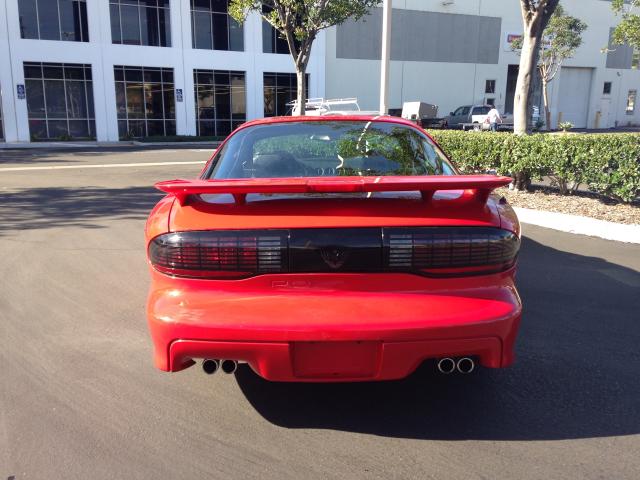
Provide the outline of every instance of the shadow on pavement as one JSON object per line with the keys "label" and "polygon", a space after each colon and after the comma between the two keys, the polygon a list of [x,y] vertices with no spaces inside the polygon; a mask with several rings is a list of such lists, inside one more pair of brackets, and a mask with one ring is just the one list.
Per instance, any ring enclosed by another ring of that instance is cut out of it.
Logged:
{"label": "shadow on pavement", "polygon": [[238,384],[251,404],[268,421],[286,428],[323,428],[393,437],[447,440],[555,440],[640,434],[640,273],[596,258],[566,253],[524,238],[517,283],[525,305],[523,322],[518,343],[518,359],[513,367],[500,370],[482,369],[468,376],[436,374],[434,364],[426,363],[408,379],[395,382],[355,384],[290,384],[265,382],[244,365],[236,374]]}
{"label": "shadow on pavement", "polygon": [[70,188],[60,187],[23,189],[0,194],[0,226],[0,236],[8,230],[27,230],[44,228],[76,226],[87,228],[102,228],[97,222],[105,218],[136,219],[145,219],[154,205],[164,195],[152,187],[105,188],[88,186],[79,188]]}

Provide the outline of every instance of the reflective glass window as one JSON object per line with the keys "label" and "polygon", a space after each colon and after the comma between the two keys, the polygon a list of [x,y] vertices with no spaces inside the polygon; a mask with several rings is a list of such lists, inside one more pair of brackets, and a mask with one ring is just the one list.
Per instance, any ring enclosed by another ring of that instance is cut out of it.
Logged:
{"label": "reflective glass window", "polygon": [[91,70],[91,66],[86,64],[67,64],[24,62],[24,71],[27,107],[31,138],[35,140],[42,139],[71,139],[76,138],[85,139],[95,137],[95,115],[93,105],[93,94]]}
{"label": "reflective glass window", "polygon": [[220,70],[194,70],[194,89],[196,108],[196,120],[198,135],[203,136],[218,136],[223,137],[227,135],[238,126],[246,121],[246,87],[245,72]]}
{"label": "reflective glass window", "polygon": [[30,39],[53,40],[85,42],[89,41],[86,0],[18,0],[20,30],[21,38]]}
{"label": "reflective glass window", "polygon": [[128,138],[158,136],[171,136],[176,134],[175,117],[175,101],[173,77],[173,69],[152,67],[115,66],[114,71],[116,98],[116,108],[118,116],[118,126],[120,138]]}

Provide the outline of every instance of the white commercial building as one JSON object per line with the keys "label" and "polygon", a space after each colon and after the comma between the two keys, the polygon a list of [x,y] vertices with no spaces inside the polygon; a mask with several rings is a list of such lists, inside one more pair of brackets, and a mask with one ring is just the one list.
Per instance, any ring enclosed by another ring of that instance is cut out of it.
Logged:
{"label": "white commercial building", "polygon": [[[0,141],[21,142],[49,139],[93,139],[108,141],[134,137],[186,135],[223,136],[245,120],[288,113],[286,103],[295,97],[295,72],[285,42],[254,13],[240,27],[227,14],[228,0],[0,0]],[[511,49],[508,41],[522,31],[518,0],[393,0],[393,11],[389,105],[399,109],[404,101],[422,101],[438,105],[442,116],[462,105],[494,102],[503,112],[512,108],[518,57]],[[561,119],[588,128],[640,124],[640,112],[635,100],[640,84],[637,57],[629,47],[619,47],[603,53],[616,20],[607,0],[562,0],[566,11],[588,23],[583,45],[550,86],[554,126]],[[357,22],[351,21],[322,33],[315,41],[308,69],[310,97],[358,97],[362,109],[376,110],[379,102],[381,9],[374,9],[370,15]]]}
{"label": "white commercial building", "polygon": [[[295,97],[295,70],[286,45],[255,13],[241,27],[227,15],[227,0],[0,0],[0,84],[2,96],[1,139],[10,142],[49,139],[94,138],[100,141],[114,141],[120,138],[157,135],[167,136],[178,135],[224,136],[235,126],[248,119],[287,113],[286,103]],[[308,68],[310,96],[322,96],[324,92],[324,33],[318,37]]]}
{"label": "white commercial building", "polygon": [[[493,103],[502,111],[512,112],[519,58],[510,45],[510,40],[522,33],[520,2],[516,0],[393,0],[389,107],[401,108],[404,101],[421,101],[439,106],[439,114],[443,116],[463,105]],[[583,43],[574,57],[566,61],[561,71],[550,85],[550,95],[553,127],[562,119],[582,128],[604,128],[640,124],[640,110],[635,103],[640,84],[640,74],[633,49],[622,46],[607,48],[611,30],[619,20],[612,13],[610,0],[561,0],[566,13],[581,19],[589,26],[583,36]],[[366,18],[357,22],[350,21],[328,32],[326,42],[326,95],[339,97],[358,96],[362,109],[376,109],[379,102],[381,36],[382,10],[377,8]],[[534,102],[541,106],[542,101],[538,90]]]}

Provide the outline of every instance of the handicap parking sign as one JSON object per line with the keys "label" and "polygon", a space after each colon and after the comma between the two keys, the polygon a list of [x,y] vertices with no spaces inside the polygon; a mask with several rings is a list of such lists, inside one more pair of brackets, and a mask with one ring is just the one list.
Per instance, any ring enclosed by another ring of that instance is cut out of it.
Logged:
{"label": "handicap parking sign", "polygon": [[25,86],[24,84],[17,84],[16,88],[17,90],[17,95],[18,99],[26,99]]}

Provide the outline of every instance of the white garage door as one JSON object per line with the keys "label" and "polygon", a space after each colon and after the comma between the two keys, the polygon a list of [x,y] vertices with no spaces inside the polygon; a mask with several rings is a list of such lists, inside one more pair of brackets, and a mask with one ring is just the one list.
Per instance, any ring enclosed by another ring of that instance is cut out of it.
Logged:
{"label": "white garage door", "polygon": [[560,84],[560,90],[558,112],[562,112],[562,121],[569,121],[577,128],[586,128],[588,123],[588,114],[591,86],[592,73],[593,69],[588,68],[564,67],[561,69]]}

